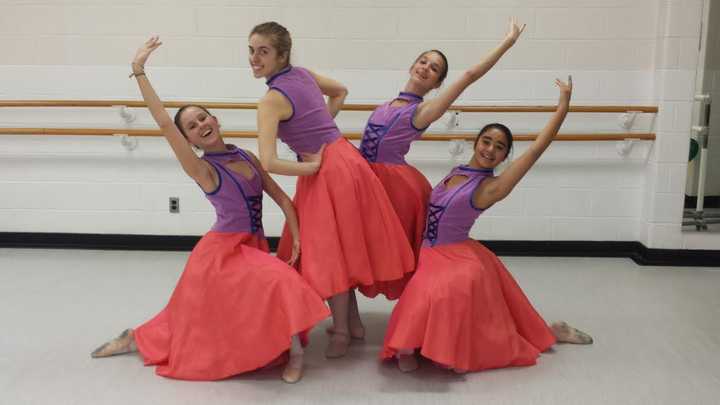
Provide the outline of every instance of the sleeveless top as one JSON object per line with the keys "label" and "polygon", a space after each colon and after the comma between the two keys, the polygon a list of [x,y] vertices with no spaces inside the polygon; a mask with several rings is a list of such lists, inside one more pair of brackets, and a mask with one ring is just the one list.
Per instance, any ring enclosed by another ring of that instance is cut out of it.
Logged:
{"label": "sleeveless top", "polygon": [[277,90],[281,93],[290,101],[293,111],[291,117],[280,122],[278,128],[278,137],[292,149],[296,154],[317,152],[323,144],[328,144],[341,136],[340,132],[326,105],[325,99],[316,81],[310,72],[303,68],[289,66],[268,79],[266,83],[269,89]]}
{"label": "sleeveless top", "polygon": [[[210,230],[220,232],[237,232],[258,233],[262,234],[263,230],[262,219],[262,207],[263,189],[261,175],[248,154],[234,145],[227,145],[227,152],[211,152],[205,153],[202,159],[211,164],[218,174],[218,186],[213,192],[204,194],[216,209],[216,222]],[[246,161],[252,169],[253,177],[248,179],[224,165],[234,161]]]}
{"label": "sleeveless top", "polygon": [[[420,129],[415,127],[412,121],[418,106],[423,101],[422,97],[411,93],[401,92],[397,98],[377,107],[369,118],[363,134],[360,150],[364,157],[370,162],[398,164],[406,164],[404,157],[409,151],[411,142],[419,138],[428,127]],[[407,105],[397,106],[391,106],[392,102],[398,99],[407,101]]]}
{"label": "sleeveless top", "polygon": [[[474,206],[472,199],[473,193],[484,179],[493,176],[493,169],[475,169],[465,166],[457,166],[433,189],[428,207],[426,226],[423,242],[423,246],[434,246],[440,244],[444,244],[460,242],[468,239],[471,227],[483,210]],[[446,183],[450,178],[457,175],[466,176],[468,180],[450,189],[447,188]]]}

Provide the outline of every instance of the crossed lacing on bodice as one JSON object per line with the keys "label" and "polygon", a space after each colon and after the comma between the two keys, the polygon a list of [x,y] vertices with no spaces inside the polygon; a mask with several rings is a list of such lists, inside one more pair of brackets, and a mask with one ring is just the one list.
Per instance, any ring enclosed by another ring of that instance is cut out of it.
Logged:
{"label": "crossed lacing on bodice", "polygon": [[[462,234],[467,237],[467,232],[474,221],[482,210],[473,206],[472,197],[475,190],[482,180],[492,174],[492,170],[472,169],[462,166],[453,169],[434,189],[428,205],[424,238],[431,246],[442,243],[450,239],[456,239]],[[447,189],[447,182],[453,177],[458,175],[466,177],[465,181],[452,188]]]}
{"label": "crossed lacing on bodice", "polygon": [[442,205],[438,205],[430,203],[428,206],[427,221],[425,237],[428,241],[429,240],[433,245],[437,239],[438,235],[438,230],[440,219],[445,211],[446,207]]}
{"label": "crossed lacing on bodice", "polygon": [[[222,164],[213,162],[209,162],[218,169],[218,174],[222,171],[231,179],[240,193],[246,206],[250,223],[250,227],[252,234],[263,230],[262,219],[262,202],[263,196],[261,190],[259,194],[253,195],[249,194],[250,190],[246,191],[237,176],[243,176],[239,174],[234,175],[231,171]],[[259,176],[260,174],[254,168],[252,161],[244,153],[240,152],[238,154],[253,168],[254,176]],[[243,177],[242,182],[248,185],[248,180]]]}
{"label": "crossed lacing on bodice", "polygon": [[243,193],[246,203],[248,207],[251,224],[251,230],[253,234],[260,230],[263,230],[262,219],[262,201],[263,195],[258,195],[246,197]]}
{"label": "crossed lacing on bodice", "polygon": [[376,124],[368,122],[362,140],[360,150],[363,156],[370,162],[376,162],[378,150],[382,137],[388,132],[389,128],[388,126]]}

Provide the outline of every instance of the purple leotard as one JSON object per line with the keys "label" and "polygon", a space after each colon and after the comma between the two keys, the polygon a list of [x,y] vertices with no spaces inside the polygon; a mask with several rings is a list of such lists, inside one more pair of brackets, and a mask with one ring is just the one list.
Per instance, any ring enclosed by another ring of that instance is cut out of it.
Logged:
{"label": "purple leotard", "polygon": [[[467,166],[457,166],[433,189],[428,207],[427,221],[423,243],[423,246],[434,246],[440,244],[446,244],[464,241],[469,238],[469,232],[474,222],[484,210],[474,206],[472,199],[474,191],[485,178],[493,176],[493,169],[474,169]],[[446,187],[446,182],[454,176],[467,176],[466,181],[450,189]]]}
{"label": "purple leotard", "polygon": [[[376,108],[371,115],[364,131],[360,149],[362,154],[369,162],[399,164],[406,164],[404,157],[408,152],[411,142],[419,138],[426,128],[418,129],[412,123],[416,110],[423,98],[411,93],[401,92],[397,98]],[[396,100],[404,100],[408,103],[399,107],[390,105]]]}
{"label": "purple leotard", "polygon": [[293,110],[292,116],[286,120],[280,122],[278,128],[278,137],[292,149],[296,154],[317,152],[323,144],[328,144],[341,136],[340,132],[325,103],[323,95],[316,81],[310,72],[301,67],[289,66],[268,79],[266,83],[271,90],[276,90],[283,94],[291,103]]}
{"label": "purple leotard", "polygon": [[[261,175],[247,153],[233,145],[227,145],[227,152],[205,153],[203,159],[212,165],[218,175],[218,187],[212,192],[205,195],[215,208],[216,212],[216,222],[210,230],[220,232],[237,232],[258,233],[262,234],[263,230],[262,219],[262,205],[263,191]],[[253,170],[253,177],[248,179],[224,165],[233,161],[246,161]]]}

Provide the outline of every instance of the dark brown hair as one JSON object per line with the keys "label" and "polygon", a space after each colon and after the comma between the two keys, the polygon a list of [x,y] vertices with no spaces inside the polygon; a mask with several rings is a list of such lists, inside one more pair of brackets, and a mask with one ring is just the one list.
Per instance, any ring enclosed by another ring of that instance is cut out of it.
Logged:
{"label": "dark brown hair", "polygon": [[181,124],[181,116],[184,111],[189,108],[194,107],[200,109],[204,111],[211,117],[213,116],[206,108],[200,105],[190,104],[183,106],[179,108],[174,117],[174,121],[175,125],[184,137],[187,139],[187,136],[184,129]]}
{"label": "dark brown hair", "polygon": [[492,123],[484,126],[479,132],[475,139],[473,149],[475,149],[480,138],[484,133],[490,130],[495,129],[499,130],[505,135],[507,143],[507,151],[505,157],[506,159],[509,154],[512,148],[513,139],[512,134],[509,128],[503,124],[497,123]]}

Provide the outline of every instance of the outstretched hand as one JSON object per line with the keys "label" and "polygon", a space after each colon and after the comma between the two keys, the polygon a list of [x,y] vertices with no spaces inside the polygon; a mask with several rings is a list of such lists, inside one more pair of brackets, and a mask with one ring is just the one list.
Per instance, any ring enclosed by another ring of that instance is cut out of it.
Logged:
{"label": "outstretched hand", "polygon": [[517,40],[524,30],[526,26],[526,24],[519,25],[516,17],[511,17],[509,29],[506,35],[506,39],[512,40],[513,43],[517,41]]}
{"label": "outstretched hand", "polygon": [[132,64],[140,67],[141,69],[145,64],[150,54],[162,44],[159,39],[159,36],[152,36],[137,50],[134,58]]}
{"label": "outstretched hand", "polygon": [[572,81],[572,77],[570,74],[568,77],[568,81],[566,82],[561,81],[560,79],[556,79],[555,82],[559,89],[561,98],[565,98],[568,102],[570,98],[572,93],[573,85]]}

